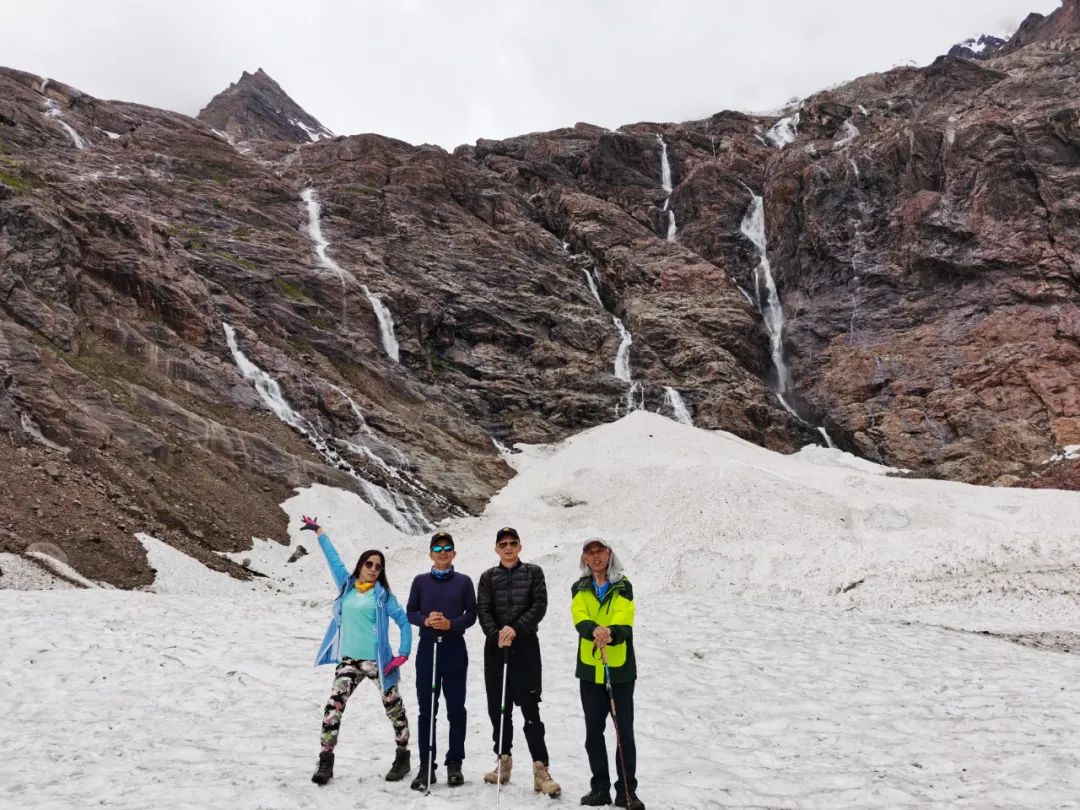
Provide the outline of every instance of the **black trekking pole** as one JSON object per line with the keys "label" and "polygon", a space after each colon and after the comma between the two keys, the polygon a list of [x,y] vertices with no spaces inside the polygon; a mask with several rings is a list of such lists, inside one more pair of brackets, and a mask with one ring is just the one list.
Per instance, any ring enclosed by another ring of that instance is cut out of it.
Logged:
{"label": "black trekking pole", "polygon": [[441,634],[436,639],[434,647],[432,679],[432,686],[430,718],[428,778],[425,795],[430,795],[434,772],[435,748],[434,744],[435,736],[435,704],[437,688],[437,670],[438,650],[443,638]]}
{"label": "black trekking pole", "polygon": [[509,647],[503,647],[503,668],[502,701],[500,711],[500,728],[497,757],[497,807],[500,806],[501,798],[502,749],[504,737],[506,716],[508,675]]}
{"label": "black trekking pole", "polygon": [[606,653],[606,646],[601,646],[600,649],[602,662],[604,667],[604,674],[605,686],[609,699],[610,711],[617,744],[617,753],[622,773],[627,808],[631,807],[631,798],[628,775],[626,770],[617,718],[617,713]]}

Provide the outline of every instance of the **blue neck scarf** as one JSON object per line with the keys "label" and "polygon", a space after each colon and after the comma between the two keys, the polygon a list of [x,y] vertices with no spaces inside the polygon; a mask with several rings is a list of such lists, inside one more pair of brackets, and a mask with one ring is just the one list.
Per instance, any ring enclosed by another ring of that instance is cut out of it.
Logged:
{"label": "blue neck scarf", "polygon": [[444,581],[449,579],[455,574],[455,570],[453,566],[444,571],[441,571],[432,566],[430,574],[436,581]]}
{"label": "blue neck scarf", "polygon": [[600,585],[593,579],[593,590],[599,601],[603,601],[604,598],[611,586],[610,580],[606,581],[603,585]]}

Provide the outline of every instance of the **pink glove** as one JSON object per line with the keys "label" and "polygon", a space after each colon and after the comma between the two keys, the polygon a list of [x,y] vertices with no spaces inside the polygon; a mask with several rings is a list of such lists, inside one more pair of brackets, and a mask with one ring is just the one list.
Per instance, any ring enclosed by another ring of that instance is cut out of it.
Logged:
{"label": "pink glove", "polygon": [[384,675],[389,675],[394,670],[406,663],[408,659],[407,656],[403,656],[399,655],[391,660],[384,669]]}
{"label": "pink glove", "polygon": [[302,514],[302,521],[304,525],[301,528],[301,530],[309,530],[318,534],[320,530],[317,519]]}

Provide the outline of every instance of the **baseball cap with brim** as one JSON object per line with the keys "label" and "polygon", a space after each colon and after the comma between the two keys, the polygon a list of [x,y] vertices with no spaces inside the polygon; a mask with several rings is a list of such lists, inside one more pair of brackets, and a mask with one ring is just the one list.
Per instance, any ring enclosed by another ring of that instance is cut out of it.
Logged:
{"label": "baseball cap with brim", "polygon": [[497,532],[496,541],[497,542],[505,537],[511,537],[517,540],[521,540],[515,528],[509,527],[503,527]]}
{"label": "baseball cap with brim", "polygon": [[599,538],[593,537],[586,540],[582,548],[582,554],[594,546],[599,546],[606,549],[609,548],[608,544]]}
{"label": "baseball cap with brim", "polygon": [[437,545],[449,544],[454,546],[454,542],[451,533],[444,531],[439,531],[434,534],[431,539],[429,545],[429,549]]}

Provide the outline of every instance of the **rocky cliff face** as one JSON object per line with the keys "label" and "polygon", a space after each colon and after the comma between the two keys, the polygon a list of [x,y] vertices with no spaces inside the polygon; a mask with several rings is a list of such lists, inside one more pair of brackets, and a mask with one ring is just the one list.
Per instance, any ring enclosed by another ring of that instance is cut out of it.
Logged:
{"label": "rocky cliff face", "polygon": [[[1033,480],[1060,446],[1080,443],[1080,313],[1077,308],[1077,79],[1080,40],[1059,33],[982,63],[944,57],[925,69],[901,68],[813,96],[775,119],[725,112],[695,123],[629,125],[612,132],[587,124],[446,151],[369,135],[308,140],[320,128],[263,73],[243,77],[195,119],[89,97],[68,86],[12,70],[0,70],[0,424],[10,441],[0,444],[0,547],[20,552],[33,540],[56,543],[84,575],[122,585],[145,584],[151,576],[133,531],[148,530],[218,568],[237,568],[213,551],[244,549],[250,535],[284,536],[276,505],[291,487],[317,480],[351,488],[403,528],[420,529],[450,512],[477,511],[510,474],[493,443],[552,441],[640,406],[671,414],[683,400],[695,423],[785,451],[819,439],[821,425],[842,448],[917,472],[985,483]],[[1040,480],[1072,486],[1076,462],[1062,458]],[[770,310],[761,247],[765,246],[779,305]],[[783,340],[771,343],[768,328],[783,314]],[[763,202],[764,229],[753,228],[755,200]]]}

